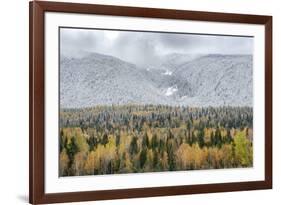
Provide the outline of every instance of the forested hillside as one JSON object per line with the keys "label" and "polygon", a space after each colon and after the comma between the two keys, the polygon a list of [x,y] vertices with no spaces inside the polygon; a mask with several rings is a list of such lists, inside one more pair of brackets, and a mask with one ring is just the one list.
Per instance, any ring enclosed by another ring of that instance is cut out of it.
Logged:
{"label": "forested hillside", "polygon": [[60,141],[59,172],[61,176],[93,175],[150,172],[185,170],[212,169],[246,167],[251,167],[253,163],[253,132],[252,128],[253,116],[251,107],[214,107],[196,108],[180,106],[175,107],[163,105],[123,105],[113,106],[96,106],[91,108],[77,109],[60,109]]}
{"label": "forested hillside", "polygon": [[68,58],[62,57],[60,60],[60,103],[62,108],[82,108],[100,105],[107,105],[116,104],[120,105],[129,104],[153,104],[155,105],[162,104],[174,106],[180,105],[197,107],[220,106],[252,106],[252,84],[253,67],[251,55],[221,55],[215,54],[198,56],[178,54],[163,57],[162,64],[153,67],[149,66],[143,69],[140,65],[135,65],[112,56],[95,53],[91,53],[83,58]]}

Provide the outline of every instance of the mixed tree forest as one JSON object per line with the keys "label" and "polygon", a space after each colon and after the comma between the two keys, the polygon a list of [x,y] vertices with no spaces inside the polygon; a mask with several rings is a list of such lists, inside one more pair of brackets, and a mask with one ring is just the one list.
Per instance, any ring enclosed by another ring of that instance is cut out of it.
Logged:
{"label": "mixed tree forest", "polygon": [[60,43],[59,50],[59,150],[59,176],[74,176],[179,171],[202,170],[253,167],[253,64],[254,38],[250,36],[235,36],[194,33],[180,33],[169,31],[162,32],[136,31],[107,29],[59,28]]}
{"label": "mixed tree forest", "polygon": [[231,107],[227,106],[194,108],[185,106],[151,105],[133,105],[126,105],[96,106],[90,108],[60,109],[59,160],[59,176],[95,175],[150,172],[211,169],[253,167],[253,111],[251,107]]}

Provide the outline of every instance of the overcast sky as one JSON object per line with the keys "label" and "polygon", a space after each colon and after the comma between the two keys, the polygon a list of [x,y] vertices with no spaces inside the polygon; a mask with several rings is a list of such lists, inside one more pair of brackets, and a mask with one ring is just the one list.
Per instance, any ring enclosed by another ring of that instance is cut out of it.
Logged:
{"label": "overcast sky", "polygon": [[238,37],[226,36],[204,35],[181,34],[167,33],[142,32],[122,31],[118,31],[83,29],[76,29],[62,28],[60,31],[61,54],[65,56],[74,57],[81,57],[82,51],[91,52],[95,52],[114,56],[132,63],[145,66],[145,65],[156,62],[161,56],[173,53],[202,54],[253,54],[253,38],[249,37]]}

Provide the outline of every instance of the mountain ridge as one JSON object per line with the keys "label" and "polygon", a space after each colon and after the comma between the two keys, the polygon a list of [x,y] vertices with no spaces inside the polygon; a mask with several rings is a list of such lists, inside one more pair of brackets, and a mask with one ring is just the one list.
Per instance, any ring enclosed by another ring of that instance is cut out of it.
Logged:
{"label": "mountain ridge", "polygon": [[252,106],[252,55],[229,55],[217,54],[199,55],[188,58],[188,55],[179,55],[180,60],[176,61],[177,55],[173,60],[174,64],[169,67],[163,59],[164,66],[153,69],[145,69],[133,64],[112,56],[96,53],[91,53],[81,58],[60,57],[60,103],[62,108],[76,108],[89,107],[97,105],[126,104],[156,104],[179,105],[203,107],[210,106]]}

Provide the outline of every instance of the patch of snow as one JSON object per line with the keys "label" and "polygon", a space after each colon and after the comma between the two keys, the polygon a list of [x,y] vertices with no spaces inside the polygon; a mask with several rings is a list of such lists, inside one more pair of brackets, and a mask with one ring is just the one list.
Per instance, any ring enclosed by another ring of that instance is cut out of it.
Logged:
{"label": "patch of snow", "polygon": [[178,91],[178,90],[177,86],[171,86],[173,87],[169,87],[166,91],[165,94],[166,96],[170,96],[174,94],[174,93]]}
{"label": "patch of snow", "polygon": [[168,70],[166,70],[166,72],[161,74],[166,75],[170,75],[171,77],[172,73],[172,72]]}

